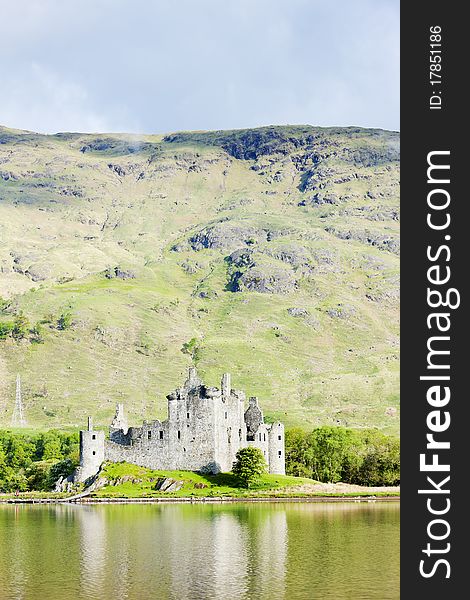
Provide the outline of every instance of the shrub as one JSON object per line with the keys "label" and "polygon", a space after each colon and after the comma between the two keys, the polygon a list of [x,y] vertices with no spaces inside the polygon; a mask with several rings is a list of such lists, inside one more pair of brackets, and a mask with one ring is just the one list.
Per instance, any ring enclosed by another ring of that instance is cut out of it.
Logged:
{"label": "shrub", "polygon": [[13,324],[13,329],[12,327],[11,333],[12,337],[17,341],[23,339],[27,334],[29,330],[29,324],[28,320],[23,313],[18,313],[15,317]]}
{"label": "shrub", "polygon": [[237,478],[242,486],[248,488],[262,476],[266,471],[266,462],[262,452],[258,448],[251,446],[240,449],[236,454],[236,460],[233,465],[232,472]]}
{"label": "shrub", "polygon": [[196,363],[200,357],[200,349],[197,338],[193,338],[187,342],[183,344],[183,345],[180,351],[191,356],[192,360]]}
{"label": "shrub", "polygon": [[69,312],[63,312],[60,316],[57,322],[57,329],[62,331],[71,328],[73,324],[73,317],[71,313]]}
{"label": "shrub", "polygon": [[14,322],[2,322],[4,323],[0,323],[0,340],[4,340],[11,335],[14,326]]}
{"label": "shrub", "polygon": [[44,329],[40,322],[37,322],[30,330],[31,338],[31,342],[39,344],[44,343]]}

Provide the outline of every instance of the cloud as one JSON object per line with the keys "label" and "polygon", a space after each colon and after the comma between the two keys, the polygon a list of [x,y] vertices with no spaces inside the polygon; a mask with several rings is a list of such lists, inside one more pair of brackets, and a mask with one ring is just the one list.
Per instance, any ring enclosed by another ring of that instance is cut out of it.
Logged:
{"label": "cloud", "polygon": [[5,22],[14,23],[0,38],[0,62],[3,92],[0,98],[0,122],[10,126],[49,132],[58,130],[164,132],[182,129],[209,129],[253,126],[271,123],[308,123],[322,125],[358,125],[397,129],[399,121],[399,8],[396,0],[359,0],[353,3],[344,0],[328,3],[312,0],[172,0],[67,0],[18,0],[7,5],[3,15]]}
{"label": "cloud", "polygon": [[112,125],[105,115],[96,112],[87,90],[77,83],[67,80],[65,76],[53,72],[49,69],[36,63],[32,63],[29,69],[24,69],[22,73],[25,77],[17,77],[9,81],[9,90],[2,100],[2,119],[5,123],[14,125],[26,129],[54,132],[58,130],[65,131],[105,131]]}

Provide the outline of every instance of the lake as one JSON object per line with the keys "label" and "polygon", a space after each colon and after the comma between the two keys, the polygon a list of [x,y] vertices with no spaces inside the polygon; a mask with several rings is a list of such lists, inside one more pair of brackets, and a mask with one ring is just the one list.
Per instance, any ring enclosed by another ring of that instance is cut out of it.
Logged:
{"label": "lake", "polygon": [[0,599],[17,600],[167,600],[300,600],[327,599],[394,600],[399,598],[399,503],[340,503],[203,504],[101,505],[0,505]]}

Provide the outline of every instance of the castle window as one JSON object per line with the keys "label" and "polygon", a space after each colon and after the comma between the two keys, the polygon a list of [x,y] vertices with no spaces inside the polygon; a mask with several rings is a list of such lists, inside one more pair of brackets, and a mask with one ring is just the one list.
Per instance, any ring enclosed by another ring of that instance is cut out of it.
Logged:
{"label": "castle window", "polygon": [[182,439],[181,438],[181,431],[178,430],[178,440]]}
{"label": "castle window", "polygon": [[227,412],[225,412],[225,419],[227,419]]}
{"label": "castle window", "polygon": [[263,441],[266,441],[266,434],[263,434]]}
{"label": "castle window", "polygon": [[262,435],[260,432],[259,437],[260,442],[262,439]]}
{"label": "castle window", "polygon": [[280,449],[278,452],[278,456],[281,457],[282,453]]}
{"label": "castle window", "polygon": [[282,438],[282,437],[280,434],[278,437],[279,442],[281,440]]}
{"label": "castle window", "polygon": [[243,430],[239,429],[239,439],[241,442],[242,438],[242,431]]}
{"label": "castle window", "polygon": [[94,433],[92,436],[92,440],[95,440],[96,439],[96,435]]}
{"label": "castle window", "polygon": [[151,437],[151,431],[148,431],[148,438],[150,441]]}
{"label": "castle window", "polygon": [[191,418],[190,417],[190,413],[188,411],[187,415],[187,419]]}
{"label": "castle window", "polygon": [[97,454],[96,453],[95,451],[92,451],[92,454],[93,456]]}
{"label": "castle window", "polygon": [[159,438],[162,439],[163,439],[163,431],[159,431]]}

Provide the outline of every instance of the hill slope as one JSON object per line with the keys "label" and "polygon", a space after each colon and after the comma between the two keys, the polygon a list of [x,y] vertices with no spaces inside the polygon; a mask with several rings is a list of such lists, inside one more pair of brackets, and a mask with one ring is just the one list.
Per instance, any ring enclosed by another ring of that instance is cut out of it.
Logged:
{"label": "hill slope", "polygon": [[[28,424],[41,427],[81,425],[90,412],[100,424],[108,424],[116,401],[124,402],[132,420],[166,416],[166,394],[181,383],[186,367],[194,362],[209,385],[217,385],[222,371],[231,371],[234,386],[260,398],[268,418],[281,418],[289,425],[341,424],[348,426],[377,426],[396,433],[398,426],[398,316],[399,134],[378,130],[296,126],[234,131],[132,136],[65,133],[49,136],[0,128],[0,325],[11,323],[19,313],[29,319],[24,338],[15,340],[7,332],[0,341],[0,425],[9,425],[13,406],[16,373],[21,373]],[[72,327],[59,318],[71,313]]]}

